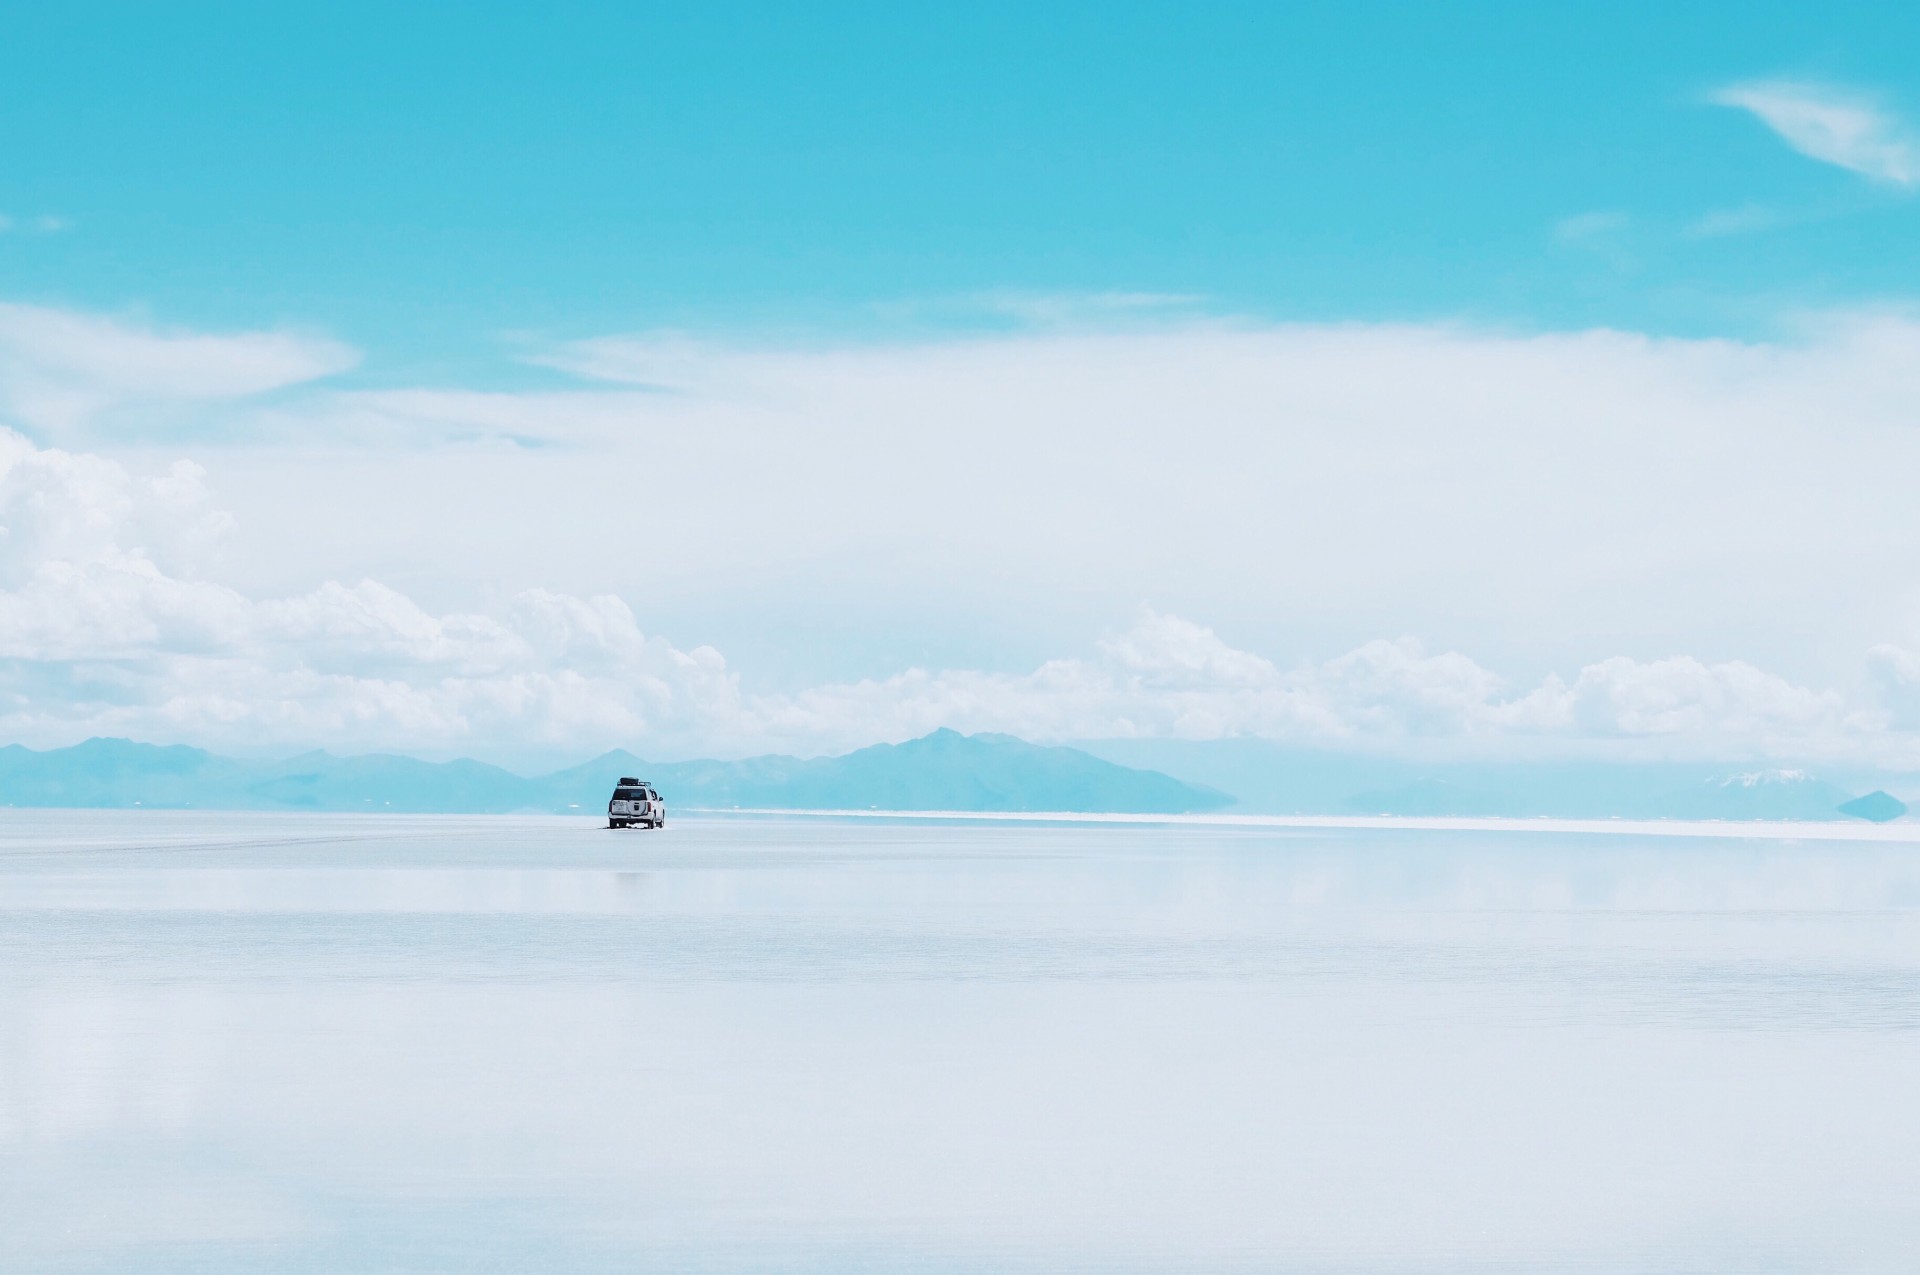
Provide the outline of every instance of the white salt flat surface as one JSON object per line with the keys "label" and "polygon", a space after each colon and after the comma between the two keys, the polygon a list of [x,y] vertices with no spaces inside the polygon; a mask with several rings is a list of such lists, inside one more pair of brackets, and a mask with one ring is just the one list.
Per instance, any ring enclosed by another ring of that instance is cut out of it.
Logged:
{"label": "white salt flat surface", "polygon": [[1848,840],[1736,825],[1556,827],[1541,821],[1072,821],[834,818],[683,819],[662,833],[611,833],[589,820],[6,811],[0,820],[0,1270],[101,1271],[1908,1271],[1920,1259],[1920,831],[1899,824]]}

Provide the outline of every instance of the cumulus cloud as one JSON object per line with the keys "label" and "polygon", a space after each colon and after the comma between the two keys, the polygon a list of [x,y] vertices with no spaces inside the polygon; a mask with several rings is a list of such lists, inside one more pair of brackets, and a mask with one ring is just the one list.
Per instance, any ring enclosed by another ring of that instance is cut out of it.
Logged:
{"label": "cumulus cloud", "polygon": [[1880,700],[1895,727],[1909,730],[1920,729],[1920,652],[1894,644],[1878,644],[1868,652],[1869,671]]}
{"label": "cumulus cloud", "polygon": [[[1887,312],[1847,314],[1777,342],[1694,341],[1606,331],[1525,335],[1452,327],[1217,324],[949,339],[908,346],[746,348],[669,336],[610,337],[557,350],[551,361],[595,383],[520,393],[425,388],[344,392],[319,384],[242,410],[298,445],[106,456],[0,433],[0,735],[50,744],[100,730],[218,744],[579,752],[617,743],[663,752],[839,749],[949,726],[1052,738],[1243,735],[1408,749],[1462,739],[1513,750],[1590,741],[1790,756],[1894,747],[1908,676],[1895,656],[1874,656],[1874,695],[1859,703],[1743,662],[1593,657],[1690,649],[1685,610],[1718,588],[1733,619],[1712,645],[1768,632],[1794,580],[1870,602],[1906,561],[1907,474],[1920,460],[1920,324]],[[710,593],[843,590],[861,604],[933,581],[991,602],[968,620],[986,631],[1070,581],[1092,615],[1123,615],[1143,597],[1167,600],[1129,625],[1047,636],[1049,660],[873,670],[771,693],[709,646],[672,643],[627,602],[670,593],[675,574]],[[95,406],[26,420],[95,422],[160,403],[217,404],[303,383],[352,356],[266,342],[246,376],[192,352],[222,340],[106,323],[131,360],[89,362],[44,333],[0,335],[0,406],[31,400],[35,377],[82,387]],[[1293,657],[1281,660],[1220,635],[1284,627]],[[394,584],[426,577],[442,596],[494,601],[435,607]],[[1561,677],[1502,677],[1521,639],[1529,667],[1560,666]]]}
{"label": "cumulus cloud", "polygon": [[[324,383],[192,414],[266,446],[193,450],[251,534],[233,545],[237,572],[290,593],[314,580],[406,571],[453,595],[531,583],[575,593],[754,598],[716,638],[733,650],[794,597],[857,611],[900,650],[922,645],[905,610],[933,591],[972,595],[982,641],[1032,651],[1040,617],[1066,582],[1090,614],[1117,615],[1145,598],[1229,625],[1294,633],[1297,650],[1329,651],[1413,629],[1498,660],[1582,661],[1595,649],[1733,649],[1781,660],[1754,616],[1823,610],[1835,628],[1822,649],[1861,649],[1888,631],[1873,605],[1906,553],[1888,534],[1911,504],[1902,475],[1920,464],[1920,323],[1886,311],[1807,325],[1772,341],[1695,340],[1610,331],[1514,333],[1451,325],[1173,324],[1151,330],[1051,330],[882,345],[854,342],[751,346],[662,334],[599,337],[541,355],[586,382],[486,393],[454,385],[342,391]],[[823,634],[794,631],[795,664],[842,670]],[[1435,627],[1467,598],[1479,631]],[[356,517],[338,518],[339,493],[351,490]]]}
{"label": "cumulus cloud", "polygon": [[773,731],[853,743],[859,736],[897,738],[946,725],[968,730],[1002,730],[1042,739],[1137,737],[1257,737],[1360,748],[1471,740],[1513,753],[1585,742],[1639,741],[1656,750],[1673,745],[1729,755],[1824,755],[1871,747],[1880,737],[1873,711],[1852,711],[1836,693],[1805,688],[1741,662],[1709,664],[1686,657],[1646,661],[1615,657],[1586,666],[1569,682],[1553,675],[1534,687],[1515,687],[1461,652],[1428,653],[1415,639],[1375,640],[1334,658],[1287,669],[1228,645],[1209,629],[1182,618],[1146,612],[1130,629],[1100,644],[1092,657],[1054,660],[1028,675],[916,670],[887,679],[818,687],[796,696],[747,701]]}
{"label": "cumulus cloud", "polygon": [[100,421],[112,413],[211,403],[248,397],[343,371],[358,362],[357,351],[329,339],[275,332],[223,334],[164,330],[124,320],[30,305],[0,302],[0,408],[15,421],[43,435],[56,436]]}
{"label": "cumulus cloud", "polygon": [[[923,669],[779,694],[750,694],[717,650],[685,650],[645,631],[623,599],[523,590],[492,611],[437,614],[379,581],[327,582],[301,594],[257,600],[194,572],[204,542],[231,531],[188,465],[143,478],[104,458],[36,447],[16,435],[0,434],[0,727],[16,733],[119,731],[204,741],[489,750],[508,740],[579,750],[619,743],[677,750],[836,749],[948,727],[1009,731],[1035,738],[1256,736],[1361,746],[1423,739],[1640,738],[1707,740],[1737,750],[1792,749],[1870,730],[1835,694],[1804,689],[1746,664],[1612,658],[1530,689],[1516,688],[1459,651],[1429,652],[1411,638],[1372,641],[1326,661],[1285,668],[1186,618],[1147,610],[1084,656],[1052,660],[1027,673]],[[1904,687],[1917,680],[1911,656],[1877,653],[1884,680]]]}
{"label": "cumulus cloud", "polygon": [[326,582],[304,593],[258,600],[197,573],[208,544],[233,532],[232,519],[209,506],[197,467],[183,463],[143,477],[104,457],[35,446],[17,434],[0,430],[0,733],[29,737],[110,731],[218,742],[411,747],[496,746],[513,739],[562,746],[644,738],[739,735],[737,682],[716,651],[683,651],[641,632],[632,611],[616,596],[577,598],[532,589],[514,596],[496,613],[433,613],[379,581]]}
{"label": "cumulus cloud", "polygon": [[1570,686],[1554,678],[1512,706],[1508,719],[1536,730],[1598,735],[1704,738],[1766,751],[1835,740],[1870,724],[1867,718],[1849,714],[1844,699],[1835,692],[1810,690],[1740,661],[1710,664],[1685,656],[1643,662],[1617,656],[1584,667]]}
{"label": "cumulus cloud", "polygon": [[1920,184],[1920,149],[1895,117],[1865,97],[1817,84],[1789,81],[1759,81],[1728,86],[1711,95],[1714,102],[1750,112],[1794,150],[1815,160],[1843,168],[1880,183],[1906,188]]}
{"label": "cumulus cloud", "polygon": [[[716,649],[683,649],[644,629],[623,599],[524,589],[486,612],[437,613],[380,581],[326,582],[302,593],[258,599],[197,573],[205,546],[234,528],[209,502],[192,465],[143,477],[106,458],[41,447],[0,432],[0,732],[36,737],[118,732],[212,743],[479,750],[536,746],[582,752],[619,743],[662,751],[837,750],[947,727],[1010,732],[1037,739],[1252,736],[1367,747],[1422,740],[1685,739],[1742,751],[1798,748],[1871,735],[1872,721],[1849,713],[1837,694],[1804,689],[1746,664],[1612,658],[1530,688],[1517,688],[1460,651],[1430,652],[1412,638],[1373,641],[1326,660],[1286,668],[1185,617],[1148,610],[1082,655],[1053,659],[1026,673],[927,668],[783,693],[751,693]],[[1889,683],[1912,685],[1920,662],[1900,652],[1876,655]]]}

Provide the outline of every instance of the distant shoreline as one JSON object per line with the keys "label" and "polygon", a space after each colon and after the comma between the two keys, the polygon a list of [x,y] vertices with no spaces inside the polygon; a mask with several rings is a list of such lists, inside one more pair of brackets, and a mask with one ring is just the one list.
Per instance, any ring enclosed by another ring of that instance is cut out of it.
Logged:
{"label": "distant shoreline", "polygon": [[704,815],[1054,823],[1167,825],[1213,827],[1506,832],[1545,832],[1624,836],[1667,836],[1734,839],[1920,842],[1920,822],[1878,824],[1861,821],[1719,820],[1528,817],[1276,815],[1246,814],[1150,814],[1132,813],[763,808],[688,808],[687,815]]}
{"label": "distant shoreline", "polygon": [[[876,809],[688,806],[679,809],[673,819],[783,818],[792,819],[995,823],[1008,824],[1160,826],[1233,829],[1543,833],[1597,836],[1920,844],[1920,820],[1873,823],[1861,821],[1731,820],[1460,816],[1205,814],[1033,811],[880,810]],[[502,821],[578,820],[604,824],[605,816],[596,810],[430,811],[383,809],[251,809],[230,807],[30,805],[0,804],[0,812],[47,814],[95,814],[171,818],[193,815],[241,818]]]}

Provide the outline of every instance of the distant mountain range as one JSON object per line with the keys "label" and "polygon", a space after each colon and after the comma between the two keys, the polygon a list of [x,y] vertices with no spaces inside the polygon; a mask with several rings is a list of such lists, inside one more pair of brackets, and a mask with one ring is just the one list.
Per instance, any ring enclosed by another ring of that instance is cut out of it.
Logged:
{"label": "distant mountain range", "polygon": [[528,778],[476,761],[428,762],[393,754],[338,757],[321,751],[267,763],[227,758],[192,748],[97,738],[69,748],[38,752],[16,745],[0,748],[0,805],[39,807],[158,808],[475,813],[603,811],[618,777],[636,776],[656,784],[672,809],[740,808],[1179,813],[1216,810],[1233,803],[1230,795],[1155,772],[1107,762],[1073,748],[1036,746],[1009,736],[942,731],[899,745],[878,745],[838,757],[809,759],[770,755],[738,761],[648,762],[621,750],[552,774]]}
{"label": "distant mountain range", "polygon": [[450,813],[601,812],[619,776],[637,776],[659,787],[672,810],[748,808],[1177,814],[1231,810],[1254,813],[1753,819],[1893,819],[1907,814],[1907,805],[1882,791],[1860,792],[1797,770],[1726,772],[1686,766],[1583,763],[1464,763],[1423,767],[1402,761],[1291,750],[1257,741],[1127,741],[1071,747],[1040,747],[1010,736],[939,731],[907,743],[877,745],[837,757],[649,762],[620,750],[551,774],[527,777],[472,760],[431,762],[395,755],[336,756],[318,751],[278,761],[239,760],[184,747],[95,738],[70,748],[38,752],[17,745],[0,748],[0,805]]}
{"label": "distant mountain range", "polygon": [[1883,821],[1907,814],[1906,804],[1879,788],[1920,794],[1920,775],[1866,771],[1822,778],[1797,769],[1735,769],[1703,763],[1576,760],[1423,762],[1385,756],[1308,749],[1257,739],[1188,740],[1142,739],[1082,742],[1079,747],[1102,758],[1224,788],[1237,794],[1236,811],[1281,814],[1381,814],[1410,816],[1835,820],[1850,817]]}

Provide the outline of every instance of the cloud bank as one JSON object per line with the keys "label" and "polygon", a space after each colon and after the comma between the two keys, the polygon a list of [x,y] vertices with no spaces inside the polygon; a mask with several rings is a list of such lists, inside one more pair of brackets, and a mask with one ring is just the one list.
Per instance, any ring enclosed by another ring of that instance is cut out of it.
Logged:
{"label": "cloud bank", "polygon": [[618,744],[672,751],[837,750],[947,727],[1010,732],[1034,739],[1253,736],[1356,748],[1468,739],[1524,749],[1558,741],[1637,740],[1726,753],[1856,754],[1907,746],[1896,727],[1915,723],[1920,654],[1887,647],[1873,654],[1886,703],[1852,708],[1837,694],[1800,687],[1744,663],[1613,658],[1519,689],[1461,652],[1428,652],[1414,639],[1374,640],[1324,661],[1284,668],[1190,620],[1148,610],[1082,655],[1053,659],[1026,673],[911,668],[891,676],[757,695],[711,646],[686,650],[645,631],[621,598],[522,590],[487,612],[436,613],[377,581],[328,582],[301,594],[257,599],[200,575],[197,566],[235,525],[207,502],[202,471],[188,462],[147,477],[101,457],[35,446],[17,434],[0,435],[0,734],[47,743],[99,732],[220,744],[497,750],[511,741],[579,751]]}
{"label": "cloud bank", "polygon": [[[1780,343],[1656,339],[1622,332],[1503,334],[1446,326],[1278,326],[1185,319],[1149,329],[1041,331],[887,346],[743,347],[669,335],[608,336],[539,353],[581,381],[522,393],[425,386],[337,390],[325,380],[358,357],[339,342],[275,333],[204,335],[62,312],[0,306],[0,402],[23,429],[0,433],[0,736],[46,746],[101,732],[236,748],[381,748],[563,758],[618,744],[655,754],[835,751],[948,726],[1040,738],[1255,736],[1352,748],[1852,759],[1908,765],[1920,723],[1920,643],[1900,618],[1915,572],[1907,475],[1920,461],[1920,325],[1896,311],[1829,316]],[[980,630],[1043,618],[1021,641],[1039,654],[963,660],[868,656],[857,670],[768,678],[725,637],[668,610],[696,586],[733,598],[749,618],[734,631],[833,658],[879,603],[937,588]],[[829,626],[783,621],[782,598],[823,598]],[[1765,657],[1815,646],[1834,653],[1821,677]],[[1731,619],[1717,631],[1699,625],[1700,600],[1720,596]],[[1097,598],[1079,617],[1046,599]]]}

